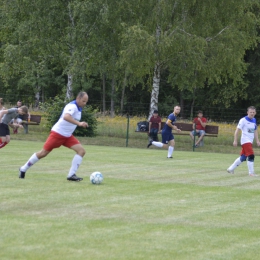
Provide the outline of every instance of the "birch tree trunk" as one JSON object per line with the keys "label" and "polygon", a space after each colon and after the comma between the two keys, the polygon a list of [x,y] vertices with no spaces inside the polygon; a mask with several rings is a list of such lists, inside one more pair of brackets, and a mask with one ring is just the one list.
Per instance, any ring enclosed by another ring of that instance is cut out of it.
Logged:
{"label": "birch tree trunk", "polygon": [[[153,83],[152,91],[151,96],[149,113],[148,120],[149,121],[152,115],[154,110],[158,110],[158,101],[160,82],[160,69],[161,71],[159,60],[159,52],[158,47],[155,51],[155,54],[157,58],[157,61],[154,68]],[[160,41],[161,29],[159,25],[157,25],[156,32],[156,38],[157,46],[159,45]],[[161,1],[159,0],[158,0],[159,2]]]}
{"label": "birch tree trunk", "polygon": [[73,76],[70,74],[68,74],[67,90],[66,93],[66,99],[70,100],[72,97],[72,90]]}
{"label": "birch tree trunk", "polygon": [[[75,24],[73,14],[71,8],[70,1],[68,4],[68,8],[70,23],[71,23],[70,25],[71,29],[68,36],[69,42],[68,44],[69,48],[70,56],[72,59],[74,52],[74,44],[75,34]],[[73,76],[71,72],[69,70],[68,73],[68,78],[66,94],[66,99],[70,100],[72,98]],[[71,60],[70,63],[72,62]]]}
{"label": "birch tree trunk", "polygon": [[149,121],[152,115],[154,110],[158,110],[158,98],[159,94],[160,80],[160,66],[157,62],[154,69],[153,84],[151,96],[150,105],[150,110],[148,120]]}

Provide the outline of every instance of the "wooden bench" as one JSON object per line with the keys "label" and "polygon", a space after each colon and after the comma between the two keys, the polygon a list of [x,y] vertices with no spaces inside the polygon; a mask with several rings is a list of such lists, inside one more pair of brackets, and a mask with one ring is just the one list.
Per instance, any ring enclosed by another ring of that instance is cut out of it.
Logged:
{"label": "wooden bench", "polygon": [[28,134],[28,126],[31,125],[40,125],[41,119],[41,115],[32,115],[31,113],[30,118],[29,122],[28,120],[28,115],[24,115],[23,118],[22,124],[24,128],[24,133],[27,134]]}
{"label": "wooden bench", "polygon": [[[181,132],[178,132],[174,130],[174,135],[190,135],[190,132],[193,131],[193,123],[188,123],[176,122],[175,125],[176,126],[180,129],[181,129]],[[219,126],[207,125],[206,126],[205,131],[206,133],[204,137],[218,137],[218,134]],[[137,130],[134,132],[143,133],[148,133],[148,131],[137,131]],[[161,125],[161,129],[164,127],[165,123],[166,122],[162,122]],[[204,143],[202,139],[200,147],[201,145],[202,147]]]}

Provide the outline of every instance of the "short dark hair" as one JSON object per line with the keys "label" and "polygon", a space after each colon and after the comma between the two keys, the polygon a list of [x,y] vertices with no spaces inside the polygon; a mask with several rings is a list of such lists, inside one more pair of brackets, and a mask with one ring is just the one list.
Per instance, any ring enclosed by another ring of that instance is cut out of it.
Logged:
{"label": "short dark hair", "polygon": [[88,94],[84,91],[80,91],[77,96],[78,98],[82,98],[85,94],[86,95]]}
{"label": "short dark hair", "polygon": [[257,109],[253,106],[249,106],[247,109],[247,111],[250,109],[255,110]]}
{"label": "short dark hair", "polygon": [[201,114],[199,113],[203,114],[203,111],[202,110],[198,110],[197,114]]}
{"label": "short dark hair", "polygon": [[19,108],[23,110],[22,111],[26,114],[28,114],[28,107],[26,106],[22,106]]}

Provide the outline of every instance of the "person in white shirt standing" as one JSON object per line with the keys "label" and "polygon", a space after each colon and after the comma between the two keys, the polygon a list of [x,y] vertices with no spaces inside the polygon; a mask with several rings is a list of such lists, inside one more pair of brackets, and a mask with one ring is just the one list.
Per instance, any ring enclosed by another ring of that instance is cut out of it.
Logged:
{"label": "person in white shirt standing", "polygon": [[247,160],[247,164],[249,173],[249,176],[257,176],[254,171],[254,158],[253,143],[254,139],[255,139],[258,146],[260,146],[260,142],[259,141],[257,128],[256,119],[254,118],[256,114],[256,109],[254,106],[250,106],[247,110],[247,116],[241,118],[235,131],[234,136],[234,140],[233,145],[237,147],[237,144],[238,134],[240,130],[242,132],[241,139],[241,144],[242,148],[240,153],[240,157],[237,158],[234,162],[227,170],[228,173],[234,174],[234,172],[235,168],[239,166],[242,162]]}
{"label": "person in white shirt standing", "polygon": [[88,101],[88,96],[86,92],[80,92],[75,100],[66,105],[58,122],[53,126],[49,135],[44,145],[42,150],[38,152],[33,154],[29,159],[19,170],[19,178],[24,179],[26,171],[33,165],[43,158],[47,156],[53,149],[58,148],[62,145],[71,149],[77,152],[72,161],[72,164],[67,177],[67,180],[72,181],[81,181],[84,179],[77,176],[76,172],[80,165],[85,154],[85,150],[78,140],[72,135],[77,126],[87,128],[89,123],[85,122],[80,122],[82,109]]}

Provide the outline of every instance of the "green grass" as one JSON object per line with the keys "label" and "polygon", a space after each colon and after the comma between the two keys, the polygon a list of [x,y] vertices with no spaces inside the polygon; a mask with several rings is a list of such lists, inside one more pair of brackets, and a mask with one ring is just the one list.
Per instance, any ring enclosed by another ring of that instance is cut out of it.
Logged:
{"label": "green grass", "polygon": [[[81,183],[66,182],[66,177],[74,152],[65,148],[56,149],[46,158],[41,160],[28,171],[24,180],[18,179],[18,167],[25,163],[32,153],[41,149],[43,142],[14,140],[0,151],[1,176],[0,189],[0,259],[52,260],[91,259],[236,259],[259,259],[260,248],[259,205],[260,178],[248,177],[246,163],[242,164],[233,175],[226,174],[226,169],[238,155],[217,153],[176,151],[172,160],[166,159],[167,150],[130,148],[86,145],[87,153],[77,174],[85,179]],[[92,171],[101,171],[104,176],[103,185],[90,185],[89,177]],[[260,161],[257,155],[255,166],[256,172],[260,173]]]}

